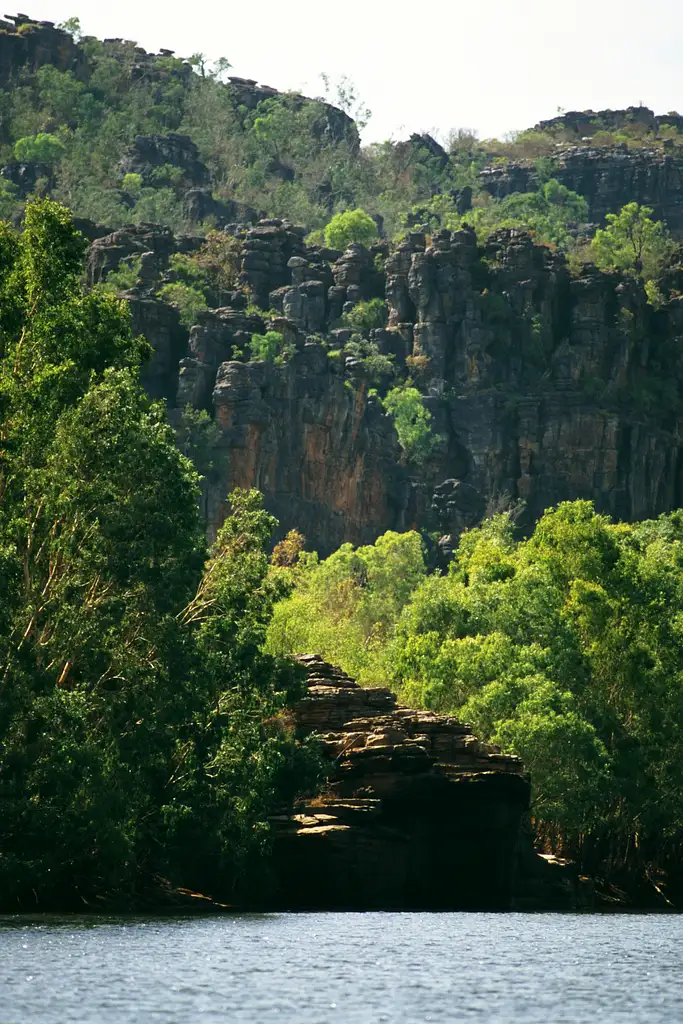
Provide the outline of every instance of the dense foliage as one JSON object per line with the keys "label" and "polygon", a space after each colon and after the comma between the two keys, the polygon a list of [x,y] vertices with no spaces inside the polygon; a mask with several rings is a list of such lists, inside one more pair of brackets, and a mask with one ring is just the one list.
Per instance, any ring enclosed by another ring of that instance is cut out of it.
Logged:
{"label": "dense foliage", "polygon": [[504,228],[521,228],[531,233],[539,243],[570,248],[581,227],[588,219],[588,206],[584,198],[552,178],[542,183],[534,192],[515,192],[500,200],[493,200],[485,191],[478,196],[471,210],[461,213],[451,195],[436,195],[425,205],[413,209],[413,218],[422,219],[432,228],[441,227],[457,230],[467,224],[475,228],[479,241],[484,241],[494,231]]}
{"label": "dense foliage", "polygon": [[[503,144],[495,140],[478,141],[472,132],[454,132],[446,149],[427,136],[360,147],[357,131],[370,117],[348,81],[342,80],[335,90],[323,75],[327,100],[304,100],[296,94],[279,94],[263,99],[253,109],[242,102],[239,91],[224,83],[229,64],[224,58],[212,65],[198,55],[187,61],[168,55],[142,57],[131,42],[82,38],[76,20],[64,27],[78,39],[83,62],[77,73],[48,65],[24,69],[10,88],[0,94],[0,164],[15,160],[32,163],[37,174],[33,194],[48,194],[68,204],[77,214],[114,227],[131,222],[158,222],[180,231],[192,227],[185,194],[195,183],[187,167],[168,164],[133,171],[125,161],[137,136],[178,132],[190,136],[210,174],[211,192],[216,200],[236,201],[270,216],[283,216],[318,231],[327,244],[338,249],[355,240],[366,244],[376,239],[381,222],[391,237],[414,216],[414,210],[437,196],[447,212],[464,186],[474,191],[474,215],[484,228],[490,217],[552,224],[550,234],[557,234],[557,195],[546,204],[541,192],[515,198],[500,217],[477,211],[488,200],[477,175],[491,161],[536,158],[554,150],[557,133],[523,133]],[[21,197],[8,178],[0,189],[0,214],[15,212]],[[212,213],[205,214],[202,230],[212,228]],[[346,121],[338,108],[357,121]]]}
{"label": "dense foliage", "polygon": [[532,774],[534,819],[539,838],[548,848],[577,857],[584,868],[609,873],[628,869],[657,884],[657,869],[680,867],[683,850],[683,635],[683,518],[679,512],[635,525],[617,524],[596,513],[590,503],[578,501],[547,511],[528,540],[516,540],[510,514],[499,515],[463,536],[448,573],[427,576],[417,534],[386,534],[372,547],[355,550],[348,544],[322,563],[305,554],[292,571],[298,583],[292,596],[278,605],[268,636],[271,651],[319,650],[365,681],[393,685],[405,702],[456,714],[471,722],[479,735],[521,755]]}
{"label": "dense foliage", "polygon": [[111,294],[81,292],[82,241],[65,209],[47,200],[30,204],[21,236],[0,226],[0,795],[0,893],[4,907],[85,905],[109,900],[130,905],[160,884],[208,888],[224,898],[245,890],[267,833],[266,818],[272,804],[306,783],[311,760],[277,723],[277,711],[300,684],[292,668],[260,652],[272,606],[286,580],[270,575],[264,547],[275,524],[256,492],[232,494],[232,514],[207,553],[198,508],[198,476],[178,449],[161,407],[148,402],[137,373],[148,346],[131,337],[128,309]]}
{"label": "dense foliage", "polygon": [[[326,98],[306,99],[293,93],[267,95],[258,102],[227,82],[228,60],[209,62],[199,54],[185,60],[167,54],[146,56],[130,42],[82,37],[76,18],[62,26],[76,38],[81,56],[77,71],[62,71],[50,65],[22,68],[0,96],[0,163],[9,165],[0,180],[0,216],[19,218],[26,195],[48,195],[67,204],[76,214],[116,228],[126,223],[161,223],[178,232],[206,233],[223,221],[257,216],[286,217],[310,230],[309,243],[340,249],[355,241],[368,246],[381,235],[395,239],[411,229],[475,227],[481,242],[498,228],[519,227],[531,232],[538,241],[594,258],[585,250],[588,210],[585,199],[556,180],[561,146],[662,148],[680,140],[680,117],[672,111],[671,120],[644,117],[637,108],[606,118],[598,114],[582,129],[569,118],[500,139],[481,140],[470,130],[453,131],[444,146],[426,134],[361,147],[358,133],[371,117],[346,78],[334,85],[322,74]],[[196,180],[188,162],[139,164],[133,150],[137,136],[168,137],[171,132],[187,135],[196,146],[206,179]],[[185,266],[166,287],[165,298],[177,306],[186,326],[208,305],[221,305],[231,284],[186,279]],[[527,166],[527,191],[492,199],[480,171],[510,162]],[[596,251],[602,264],[634,270],[620,247],[600,245]],[[191,198],[198,185],[204,194],[198,211]],[[654,305],[661,299],[654,284],[647,287]],[[646,270],[646,283],[658,277]],[[232,261],[217,253],[224,267]],[[21,32],[33,31],[28,21]]]}
{"label": "dense foliage", "polygon": [[671,261],[676,246],[661,221],[652,221],[652,209],[633,202],[623,207],[618,213],[608,213],[606,217],[607,228],[597,230],[591,244],[591,248],[598,268],[609,270],[620,270],[641,278],[647,282],[656,281]]}

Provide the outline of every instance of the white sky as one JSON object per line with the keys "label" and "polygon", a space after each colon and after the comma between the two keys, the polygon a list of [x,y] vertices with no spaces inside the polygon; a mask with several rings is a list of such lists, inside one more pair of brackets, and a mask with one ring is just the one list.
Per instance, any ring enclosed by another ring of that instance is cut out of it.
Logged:
{"label": "white sky", "polygon": [[334,79],[346,73],[374,114],[364,135],[366,142],[425,130],[442,136],[455,127],[476,128],[482,138],[529,126],[564,109],[623,107],[642,102],[659,113],[683,108],[683,3],[678,0],[428,0],[422,3],[404,0],[256,0],[228,3],[217,0],[112,0],[21,0],[26,15],[58,22],[77,15],[86,34],[129,38],[153,52],[164,46],[184,57],[199,51],[211,58],[226,56],[234,66],[231,73],[283,89],[297,89],[311,96],[322,93],[321,71]]}

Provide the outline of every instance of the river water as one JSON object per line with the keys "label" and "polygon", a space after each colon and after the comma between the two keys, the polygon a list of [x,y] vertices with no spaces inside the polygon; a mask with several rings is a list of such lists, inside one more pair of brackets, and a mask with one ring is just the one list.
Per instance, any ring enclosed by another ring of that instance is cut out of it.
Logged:
{"label": "river water", "polygon": [[637,915],[551,915],[428,913],[326,913],[171,919],[0,918],[0,1024],[219,1024],[408,1024],[470,1022],[485,1024],[657,1024],[683,1021],[683,916]]}

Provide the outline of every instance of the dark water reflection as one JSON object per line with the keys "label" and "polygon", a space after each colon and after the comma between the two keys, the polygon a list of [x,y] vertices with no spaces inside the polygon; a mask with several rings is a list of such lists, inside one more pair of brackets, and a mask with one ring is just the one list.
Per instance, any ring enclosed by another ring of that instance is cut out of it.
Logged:
{"label": "dark water reflection", "polygon": [[470,1022],[485,1024],[642,1024],[683,1022],[683,917],[636,915],[353,914],[248,915],[197,919],[116,919],[0,918],[0,1024],[214,1024],[219,1021],[240,1024],[408,1024]]}

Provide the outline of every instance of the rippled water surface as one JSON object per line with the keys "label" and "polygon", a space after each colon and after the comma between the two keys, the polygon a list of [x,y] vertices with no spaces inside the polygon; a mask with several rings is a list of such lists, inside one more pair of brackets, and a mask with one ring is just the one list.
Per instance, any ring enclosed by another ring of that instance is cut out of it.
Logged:
{"label": "rippled water surface", "polygon": [[351,914],[293,914],[184,919],[116,919],[0,918],[0,1024],[151,1024],[213,1024],[217,1022],[324,1024],[415,1024],[465,1021],[492,1024],[613,1024],[631,1022],[675,1024],[683,1019],[683,916],[355,913]]}

